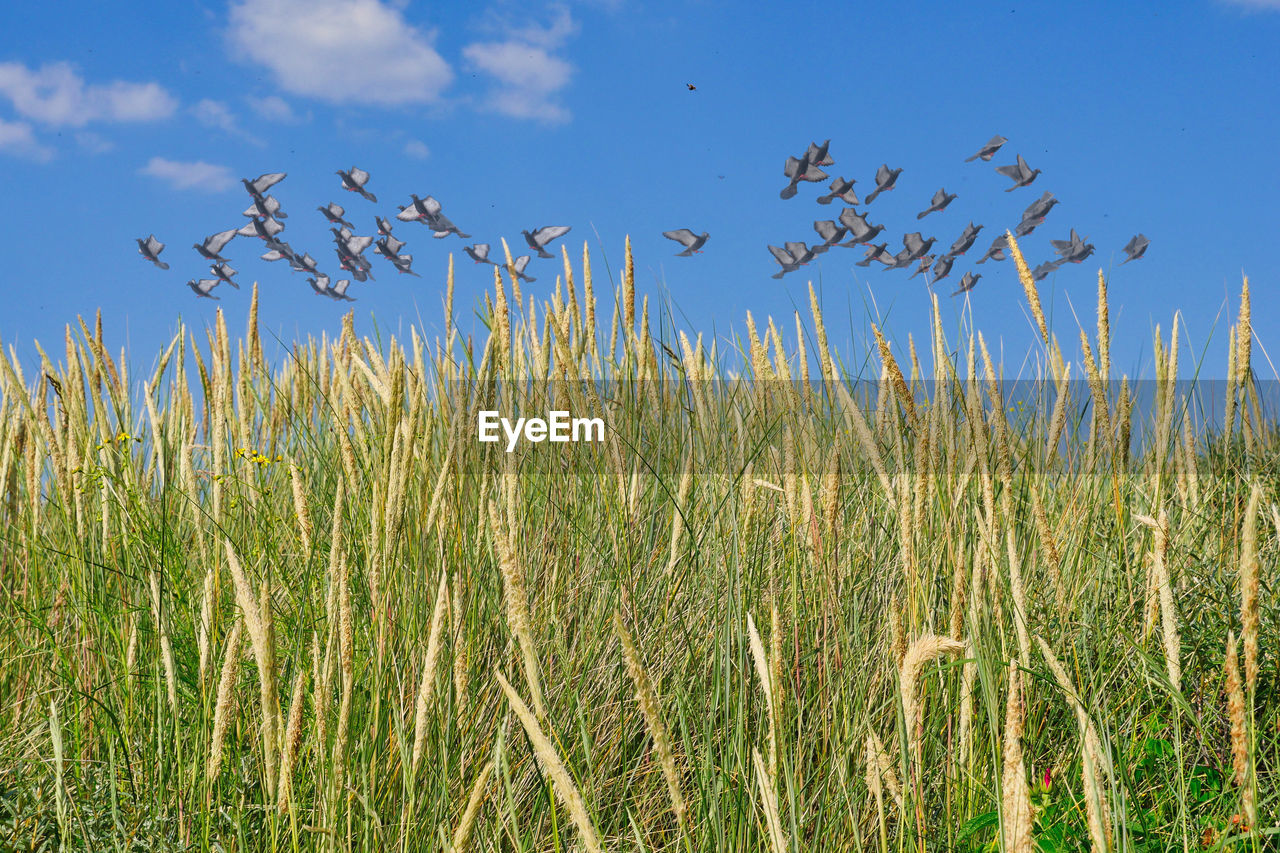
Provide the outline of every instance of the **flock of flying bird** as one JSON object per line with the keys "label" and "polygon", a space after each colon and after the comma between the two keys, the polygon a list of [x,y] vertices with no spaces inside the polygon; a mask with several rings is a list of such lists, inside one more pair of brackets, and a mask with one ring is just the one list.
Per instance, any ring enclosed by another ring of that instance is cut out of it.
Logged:
{"label": "flock of flying bird", "polygon": [[[330,224],[338,263],[351,277],[334,281],[319,269],[319,262],[307,252],[299,252],[278,236],[286,229],[283,220],[288,218],[278,199],[266,192],[285,178],[285,173],[266,173],[253,180],[241,179],[252,200],[243,215],[250,219],[244,226],[216,232],[192,247],[209,265],[213,278],[190,279],[187,284],[199,298],[220,299],[211,292],[222,283],[238,288],[235,278],[237,271],[222,254],[228,243],[237,236],[262,239],[267,251],[260,256],[265,261],[287,261],[296,272],[311,273],[307,280],[316,295],[326,295],[336,300],[355,301],[347,292],[352,279],[363,282],[373,278],[372,263],[363,253],[371,246],[401,273],[419,275],[411,269],[413,255],[400,253],[407,243],[393,236],[391,220],[375,214],[377,236],[353,234],[355,227],[347,218],[347,210],[332,201],[317,209]],[[437,239],[454,234],[465,240],[471,238],[443,214],[441,203],[429,195],[423,199],[412,193],[410,204],[398,206],[397,221],[424,223]],[[548,226],[522,232],[531,250],[543,259],[554,257],[545,247],[569,231],[570,226]],[[343,189],[356,193],[373,204],[378,198],[366,188],[370,173],[353,166],[349,171],[337,170]],[[140,255],[163,270],[170,265],[159,258],[166,245],[151,235],[136,241]],[[489,244],[479,243],[463,248],[476,263],[496,263],[488,258]],[[525,273],[531,255],[523,255],[513,260],[510,271],[526,283],[537,280]]]}
{"label": "flock of flying bird", "polygon": [[[903,235],[903,248],[895,253],[889,250],[888,242],[872,243],[885,227],[871,224],[854,208],[862,204],[854,191],[855,180],[838,177],[831,182],[828,193],[815,199],[824,206],[837,199],[848,205],[835,220],[815,220],[813,227],[822,241],[811,246],[803,242],[787,242],[781,247],[771,245],[767,247],[782,269],[772,276],[776,279],[796,270],[832,247],[868,246],[865,258],[856,264],[865,267],[876,261],[888,269],[916,268],[911,277],[932,272],[932,282],[948,277],[957,258],[971,248],[984,225],[968,224],[946,253],[929,253],[937,239],[917,231]],[[787,157],[783,171],[789,182],[779,193],[784,200],[796,197],[800,182],[821,182],[830,177],[820,168],[835,164],[828,152],[830,138],[821,144],[811,143],[802,157]],[[1081,263],[1096,250],[1072,228],[1068,239],[1050,241],[1059,258],[1039,264],[1031,272],[1037,282],[1066,262]],[[1019,238],[1031,233],[1059,201],[1049,191],[1027,207],[1014,231]],[[1042,170],[1031,169],[1020,154],[1014,163],[996,167],[996,172],[1014,181],[1006,192],[1031,185]],[[881,165],[877,171],[874,189],[866,196],[865,205],[870,205],[881,193],[893,190],[903,169]],[[917,214],[917,221],[946,208],[958,197],[942,188],[934,194],[927,208]],[[1008,140],[997,134],[964,162],[989,161]],[[1006,235],[1000,235],[976,263],[1006,260],[1009,247]],[[1137,234],[1125,245],[1126,263],[1142,257],[1150,242],[1143,234]],[[967,271],[953,295],[971,291],[982,275]]]}
{"label": "flock of flying bird", "polygon": [[[238,289],[235,270],[221,253],[235,236],[260,238],[268,250],[260,256],[264,261],[287,261],[293,270],[310,274],[307,280],[316,294],[353,302],[347,291],[353,279],[363,282],[373,278],[372,263],[363,253],[371,246],[399,272],[417,276],[411,267],[413,256],[400,253],[406,243],[392,235],[392,222],[376,214],[377,236],[358,236],[343,207],[333,202],[316,209],[329,221],[339,266],[351,276],[333,282],[309,253],[297,251],[279,236],[285,229],[280,201],[266,192],[286,177],[285,173],[266,173],[253,180],[241,179],[252,200],[243,215],[250,219],[246,225],[214,233],[192,247],[209,263],[213,278],[192,279],[186,283],[200,297],[219,299],[211,292],[224,282]],[[889,270],[916,267],[910,278],[925,274],[929,284],[948,277],[957,258],[971,249],[984,225],[968,224],[946,253],[930,253],[937,239],[916,231],[903,235],[903,249],[891,253],[886,242],[872,243],[885,227],[871,224],[855,207],[870,205],[881,193],[893,190],[903,169],[883,165],[877,170],[874,189],[860,202],[854,189],[855,179],[835,178],[817,202],[827,206],[837,199],[847,205],[835,219],[817,220],[812,224],[822,242],[788,242],[767,247],[782,269],[771,277],[779,279],[833,247],[867,247],[865,258],[856,264],[865,268],[877,261]],[[822,182],[829,177],[821,168],[833,165],[828,141],[810,144],[802,157],[787,157],[783,171],[789,182],[779,193],[784,200],[796,197],[801,182]],[[411,194],[411,204],[399,206],[398,221],[424,223],[438,239],[454,234],[469,239],[443,212],[440,201]],[[1037,282],[1065,263],[1081,263],[1096,251],[1073,227],[1067,240],[1050,240],[1059,258],[1039,264],[1031,272]],[[1026,207],[1014,232],[1019,238],[1030,234],[1059,202],[1049,191]],[[553,258],[546,246],[569,231],[571,226],[549,226],[521,232],[530,248],[539,258]],[[1040,173],[1018,155],[1014,163],[996,167],[996,172],[1014,181],[1006,192],[1031,185]],[[356,167],[337,171],[342,188],[376,204],[378,198],[366,188],[370,173]],[[687,256],[700,252],[710,235],[683,228],[662,233],[685,248],[676,255]],[[158,258],[165,245],[151,235],[137,241],[141,256],[164,270],[169,266]],[[997,236],[977,264],[1006,260],[1009,247],[1006,235]],[[946,209],[958,196],[940,188],[916,220]],[[991,160],[1007,140],[997,134],[964,162]],[[1150,241],[1138,233],[1124,247],[1127,262],[1143,257]],[[480,242],[463,248],[476,263],[497,263],[489,258],[490,244]],[[525,272],[532,255],[515,257],[509,270],[522,281],[536,281]],[[967,270],[952,296],[972,290],[982,275]]]}

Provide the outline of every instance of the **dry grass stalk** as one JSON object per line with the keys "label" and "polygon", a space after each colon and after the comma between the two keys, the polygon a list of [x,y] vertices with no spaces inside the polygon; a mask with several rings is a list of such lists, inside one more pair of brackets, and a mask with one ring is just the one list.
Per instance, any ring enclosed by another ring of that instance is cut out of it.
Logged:
{"label": "dry grass stalk", "polygon": [[445,612],[448,610],[448,596],[447,575],[442,573],[432,614],[422,677],[417,694],[415,713],[414,735],[411,764],[411,773],[416,775],[423,753],[426,737],[428,714],[434,695],[437,666],[440,652]]}
{"label": "dry grass stalk", "polygon": [[1237,641],[1233,631],[1228,631],[1225,664],[1225,683],[1224,690],[1227,696],[1228,717],[1230,722],[1230,744],[1234,784],[1241,787],[1247,784],[1249,775],[1249,751],[1246,706],[1237,653]]}
{"label": "dry grass stalk", "polygon": [[752,755],[767,829],[772,853],[787,853],[790,848],[788,840],[782,828],[778,810],[776,786],[771,779],[757,750],[753,748]]}
{"label": "dry grass stalk", "polygon": [[666,574],[670,577],[681,555],[684,536],[686,529],[685,514],[691,511],[692,507],[689,501],[693,483],[693,455],[690,451],[686,456],[678,489],[676,505],[673,509],[672,528],[669,559],[666,568]]}
{"label": "dry grass stalk", "polygon": [[1009,667],[1009,683],[1005,725],[1003,754],[1001,825],[1006,853],[1030,853],[1033,849],[1031,836],[1032,826],[1032,811],[1021,743],[1023,724],[1023,714],[1020,672],[1016,661],[1011,661]]}
{"label": "dry grass stalk", "polygon": [[495,669],[495,676],[512,709],[523,726],[534,749],[535,757],[543,775],[550,783],[557,797],[568,812],[588,853],[599,853],[602,847],[587,811],[585,802],[551,742],[541,729],[538,720],[500,672]]}
{"label": "dry grass stalk", "polygon": [[872,729],[868,734],[866,743],[867,767],[867,775],[870,785],[870,780],[874,780],[874,787],[878,788],[883,782],[888,788],[891,795],[900,811],[904,808],[903,791],[892,761],[881,740]]}
{"label": "dry grass stalk", "polygon": [[1245,512],[1241,541],[1241,548],[1239,568],[1240,598],[1240,615],[1243,640],[1245,689],[1249,697],[1253,697],[1256,692],[1258,674],[1259,610],[1259,564],[1257,546],[1257,521],[1262,491],[1261,486],[1255,483],[1252,488]]}
{"label": "dry grass stalk", "polygon": [[645,668],[632,638],[626,628],[620,611],[614,611],[614,626],[621,645],[625,664],[636,690],[636,699],[653,740],[660,768],[663,774],[673,811],[682,830],[687,828],[687,805],[682,791],[680,774],[676,764],[672,743],[665,721],[659,696]]}
{"label": "dry grass stalk", "polygon": [[278,710],[275,659],[269,619],[269,605],[265,613],[262,604],[270,605],[264,580],[260,595],[255,597],[229,539],[223,541],[237,600],[249,635],[259,673],[264,761],[269,795],[275,796],[276,757],[275,752],[275,732]]}
{"label": "dry grass stalk", "polygon": [[766,700],[768,735],[769,771],[776,772],[777,752],[777,720],[774,702],[776,692],[774,688],[770,664],[752,615],[747,613],[747,622],[749,645],[756,673]]}
{"label": "dry grass stalk", "polygon": [[1111,830],[1107,792],[1110,783],[1111,765],[1094,725],[1086,710],[1082,700],[1063,666],[1042,637],[1037,637],[1037,642],[1053,676],[1066,697],[1076,716],[1079,730],[1082,750],[1082,773],[1085,790],[1086,811],[1090,835],[1092,853],[1105,853],[1111,846]]}
{"label": "dry grass stalk", "polygon": [[1006,238],[1016,266],[1018,276],[1039,331],[1046,348],[1050,346],[1050,339],[1045,318],[1038,295],[1038,290],[1033,276],[1012,232],[1006,230]]}
{"label": "dry grass stalk", "polygon": [[302,740],[302,722],[306,681],[306,668],[299,667],[295,675],[295,680],[281,746],[281,760],[278,805],[281,812],[286,811],[291,804],[293,770]]}
{"label": "dry grass stalk", "polygon": [[541,720],[546,718],[546,713],[536,654],[533,642],[525,571],[507,529],[500,520],[494,500],[489,500],[488,507],[490,529],[502,576],[508,626],[520,647],[523,667],[535,710]]}
{"label": "dry grass stalk", "polygon": [[966,649],[963,643],[948,637],[930,634],[923,636],[911,643],[901,663],[899,687],[904,719],[904,728],[907,734],[913,766],[919,772],[922,755],[923,725],[919,718],[920,706],[918,695],[918,682],[923,669],[927,664],[944,655],[959,655]]}
{"label": "dry grass stalk", "polygon": [[237,619],[234,623],[227,639],[215,705],[209,758],[206,767],[206,779],[210,782],[217,778],[221,764],[226,731],[230,721],[240,657],[240,643],[242,631],[242,621]]}
{"label": "dry grass stalk", "polygon": [[1181,644],[1177,612],[1173,596],[1173,587],[1167,563],[1168,539],[1168,519],[1166,511],[1162,508],[1157,519],[1136,515],[1137,520],[1153,528],[1154,544],[1151,559],[1151,590],[1158,599],[1167,672],[1171,685],[1176,692],[1181,692]]}
{"label": "dry grass stalk", "polygon": [[494,769],[493,761],[488,761],[478,775],[472,786],[467,805],[452,837],[449,853],[466,853],[479,811],[485,799],[490,778]]}

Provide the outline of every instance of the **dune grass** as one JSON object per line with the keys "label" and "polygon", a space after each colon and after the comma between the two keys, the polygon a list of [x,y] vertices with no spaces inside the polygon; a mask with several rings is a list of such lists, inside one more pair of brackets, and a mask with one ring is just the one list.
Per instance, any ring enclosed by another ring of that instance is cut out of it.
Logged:
{"label": "dune grass", "polygon": [[[1111,372],[1105,281],[1099,280],[1098,321],[1072,359],[1044,321],[1026,265],[1014,255],[1041,338],[1037,375],[1008,382],[979,334],[948,342],[935,305],[932,341],[890,341],[876,328],[877,375],[851,376],[827,335],[816,298],[808,316],[748,323],[740,341],[652,335],[647,301],[637,299],[629,247],[623,285],[598,307],[586,250],[541,302],[496,267],[483,341],[462,337],[452,324],[452,270],[443,340],[360,340],[348,320],[339,338],[299,341],[282,364],[265,364],[255,316],[238,339],[219,317],[203,342],[184,328],[151,367],[112,357],[102,325],[69,327],[64,352],[31,372],[0,354],[0,849],[588,851],[1263,850],[1276,844],[1277,669],[1280,435],[1257,401],[1246,285],[1226,382],[1178,385],[1178,333],[1155,343],[1157,374],[1149,406]],[[501,445],[475,440],[480,409],[515,415],[559,409],[606,420],[604,443]],[[1200,415],[1210,394],[1226,418]]]}

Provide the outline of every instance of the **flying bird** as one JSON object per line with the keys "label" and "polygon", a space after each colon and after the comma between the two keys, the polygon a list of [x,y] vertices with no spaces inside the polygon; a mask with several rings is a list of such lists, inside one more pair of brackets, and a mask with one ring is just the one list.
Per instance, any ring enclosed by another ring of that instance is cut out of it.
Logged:
{"label": "flying bird", "polygon": [[329,202],[326,206],[318,207],[317,210],[323,214],[329,222],[333,223],[340,224],[349,229],[354,228],[353,224],[344,219],[345,209],[341,206],[333,202]]}
{"label": "flying bird", "polygon": [[421,276],[410,268],[414,256],[407,254],[393,256],[389,259],[400,274],[410,274],[419,277]]}
{"label": "flying bird", "polygon": [[937,191],[933,196],[929,207],[925,210],[917,214],[917,220],[922,219],[927,215],[933,212],[941,211],[957,198],[957,194],[948,194],[943,187]]}
{"label": "flying bird", "polygon": [[328,291],[328,295],[335,299],[346,301],[355,301],[355,298],[347,295],[346,292],[351,283],[349,279],[339,279]]}
{"label": "flying bird", "polygon": [[531,259],[529,255],[521,255],[513,260],[510,265],[506,265],[509,273],[513,274],[517,278],[522,281],[530,283],[536,281],[536,278],[527,275],[523,272]]}
{"label": "flying bird", "polygon": [[255,197],[249,208],[243,212],[243,216],[252,217],[283,219],[289,217],[282,211],[280,203],[274,196],[268,195],[264,197]]}
{"label": "flying bird", "polygon": [[264,240],[272,238],[284,230],[284,225],[275,219],[263,219],[255,218],[241,228],[236,233],[244,236],[257,237]]}
{"label": "flying bird", "polygon": [[318,262],[307,253],[301,257],[294,256],[291,260],[291,266],[295,271],[317,273]]}
{"label": "flying bird", "polygon": [[1046,191],[1040,198],[1030,204],[1024,211],[1022,215],[1022,221],[1027,222],[1042,223],[1048,212],[1059,202],[1052,193]]}
{"label": "flying bird", "polygon": [[811,142],[806,152],[806,157],[808,162],[816,166],[829,166],[834,165],[833,159],[829,156],[828,149],[831,140],[829,138],[819,145],[819,144]]}
{"label": "flying bird", "polygon": [[831,220],[818,220],[813,223],[814,230],[823,240],[822,244],[815,245],[814,252],[819,253],[827,251],[831,247],[838,244],[847,231],[847,227],[840,225]]}
{"label": "flying bird", "polygon": [[931,237],[926,239],[922,237],[921,232],[912,232],[903,236],[904,247],[909,251],[908,260],[915,260],[920,258],[927,253],[937,238]]}
{"label": "flying bird", "polygon": [[193,244],[193,248],[204,257],[212,261],[223,262],[227,260],[219,254],[227,243],[235,237],[238,231],[233,228],[206,237],[202,244]]}
{"label": "flying bird", "polygon": [[947,277],[950,273],[955,260],[955,256],[947,254],[938,258],[933,268],[933,279],[935,282]]}
{"label": "flying bird", "polygon": [[1139,259],[1145,254],[1150,242],[1143,234],[1139,233],[1128,242],[1123,249],[1128,257],[1120,264],[1122,265],[1130,261]]}
{"label": "flying bird", "polygon": [[685,247],[683,251],[677,253],[676,256],[690,256],[694,253],[700,253],[709,236],[709,232],[703,232],[699,235],[687,228],[662,232],[664,237],[676,241]]}
{"label": "flying bird", "polygon": [[930,268],[933,264],[936,256],[932,254],[928,254],[921,257],[917,268],[909,278],[913,279],[920,274],[928,272]]}
{"label": "flying bird", "polygon": [[233,280],[233,276],[238,272],[228,264],[224,262],[219,262],[211,265],[210,270],[216,277],[220,281],[230,285],[239,290],[239,285]]}
{"label": "flying bird", "polygon": [[995,168],[997,172],[1006,176],[1014,181],[1013,186],[1007,188],[1005,192],[1010,192],[1017,188],[1027,186],[1032,183],[1042,170],[1037,168],[1033,171],[1019,153],[1016,163]]}
{"label": "flying bird", "polygon": [[951,294],[953,296],[970,291],[975,287],[982,275],[968,271],[962,278],[956,291]]}
{"label": "flying bird", "polygon": [[210,292],[221,282],[217,279],[201,279],[199,280],[190,280],[186,283],[192,290],[198,298],[207,298],[219,301],[220,297],[212,296]]}
{"label": "flying bird", "polygon": [[552,241],[571,231],[571,226],[543,226],[531,232],[527,230],[522,231],[528,245],[542,258],[554,258],[552,254],[545,251],[545,247]]}
{"label": "flying bird", "polygon": [[694,84],[688,83],[686,84],[688,92],[689,91],[696,91],[696,87]]}
{"label": "flying bird", "polygon": [[375,216],[378,234],[385,236],[392,234],[392,226],[390,222],[381,216]]}
{"label": "flying bird", "polygon": [[251,181],[247,179],[242,179],[242,183],[250,194],[256,199],[262,198],[262,194],[268,189],[278,183],[286,177],[286,173],[266,173]]}
{"label": "flying bird", "polygon": [[808,153],[803,158],[788,157],[784,166],[784,176],[789,178],[790,182],[780,193],[780,197],[785,200],[793,197],[797,194],[799,181],[818,182],[826,179],[828,175],[810,161]]}
{"label": "flying bird", "polygon": [[370,176],[368,172],[353,166],[350,171],[337,170],[336,174],[340,176],[344,189],[350,191],[357,192],[370,202],[377,203],[377,197],[364,188]]}
{"label": "flying bird", "polygon": [[887,266],[894,264],[894,255],[887,251],[887,241],[879,244],[874,245],[867,249],[867,253],[863,260],[856,263],[857,266],[865,267],[869,267],[872,261],[878,261]]}
{"label": "flying bird", "polygon": [[145,240],[140,238],[136,239],[139,249],[139,253],[147,260],[153,263],[158,267],[163,270],[169,269],[169,264],[159,260],[159,254],[163,251],[165,244],[157,240],[153,235],[149,235]]}
{"label": "flying bird", "polygon": [[869,205],[881,192],[892,190],[898,177],[904,169],[900,168],[896,169],[891,169],[884,163],[878,170],[876,176],[876,189],[865,199],[865,204]]}
{"label": "flying bird", "polygon": [[891,263],[887,264],[886,269],[905,269],[910,265],[913,259],[912,255],[912,251],[909,247],[905,247],[893,256]]}
{"label": "flying bird", "polygon": [[775,259],[781,266],[781,270],[777,273],[773,274],[771,278],[781,279],[785,274],[799,269],[801,264],[792,253],[788,249],[779,247],[769,244],[768,249]]}
{"label": "flying bird", "polygon": [[966,227],[960,236],[952,245],[946,254],[954,259],[955,257],[965,253],[974,243],[978,234],[984,226],[982,225],[975,225],[971,222]]}
{"label": "flying bird", "polygon": [[1008,140],[1002,136],[996,135],[978,150],[979,151],[965,160],[967,162],[980,158],[986,161],[990,161],[994,155]]}
{"label": "flying bird", "polygon": [[328,275],[321,273],[316,273],[315,277],[308,277],[308,281],[316,295],[329,295],[330,279]]}
{"label": "flying bird", "polygon": [[841,177],[832,181],[829,193],[816,199],[819,204],[830,204],[834,198],[838,198],[850,205],[860,205],[861,203],[853,189],[856,180]]}
{"label": "flying bird", "polygon": [[848,228],[851,239],[846,245],[851,247],[859,244],[868,245],[883,229],[883,225],[870,225],[863,214],[858,213],[852,209],[848,208],[840,213],[839,222]]}
{"label": "flying bird", "polygon": [[1051,244],[1058,255],[1064,258],[1083,252],[1086,246],[1085,241],[1088,237],[1081,238],[1073,227],[1070,232],[1070,237],[1066,240],[1050,240]]}
{"label": "flying bird", "polygon": [[1061,258],[1060,260],[1041,263],[1031,270],[1033,281],[1041,281],[1065,262]]}
{"label": "flying bird", "polygon": [[994,239],[986,254],[975,263],[981,264],[990,259],[997,261],[1005,261],[1007,256],[1003,253],[1009,249],[1009,245],[1007,235],[1000,235]]}
{"label": "flying bird", "polygon": [[491,246],[486,243],[479,243],[472,246],[468,246],[464,247],[464,252],[477,264],[482,263],[497,264],[487,257]]}
{"label": "flying bird", "polygon": [[388,259],[394,261],[398,256],[400,249],[406,245],[404,242],[392,236],[388,235],[376,241],[375,248],[378,252]]}

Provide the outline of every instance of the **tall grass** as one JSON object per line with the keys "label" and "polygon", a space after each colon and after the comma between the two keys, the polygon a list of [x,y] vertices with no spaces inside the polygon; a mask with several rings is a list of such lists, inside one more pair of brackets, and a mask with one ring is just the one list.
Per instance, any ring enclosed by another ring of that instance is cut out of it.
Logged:
{"label": "tall grass", "polygon": [[[338,337],[299,340],[281,364],[267,365],[255,321],[234,338],[221,315],[203,337],[183,327],[153,365],[113,357],[102,324],[68,327],[63,352],[26,366],[0,355],[0,849],[178,849],[215,850],[983,850],[1265,849],[1276,843],[1279,611],[1274,603],[1280,438],[1252,373],[1247,281],[1225,383],[1178,383],[1178,336],[1155,340],[1157,379],[1149,406],[1126,377],[1112,376],[1106,282],[1100,277],[1096,331],[1081,330],[1075,359],[1049,326],[1017,247],[1014,260],[1040,339],[1033,375],[1007,378],[976,330],[949,342],[936,303],[925,349],[876,327],[868,354],[835,348],[812,292],[809,317],[748,319],[742,338],[711,340],[678,330],[638,295],[628,247],[621,286],[600,307],[588,252],[539,300],[500,267],[480,310],[488,335],[468,338],[453,322],[451,267],[443,339],[361,339],[348,319]],[[604,443],[504,446],[475,440],[480,409],[516,416],[561,409],[607,422]]]}

